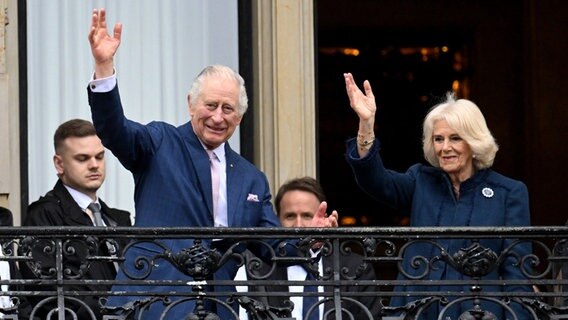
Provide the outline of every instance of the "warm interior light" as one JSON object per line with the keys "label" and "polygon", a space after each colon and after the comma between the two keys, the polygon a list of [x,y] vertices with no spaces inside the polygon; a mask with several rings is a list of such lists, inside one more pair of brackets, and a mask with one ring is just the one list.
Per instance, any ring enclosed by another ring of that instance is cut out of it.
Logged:
{"label": "warm interior light", "polygon": [[458,80],[454,80],[452,83],[452,90],[455,92],[459,91],[460,87],[460,82]]}
{"label": "warm interior light", "polygon": [[340,219],[340,225],[345,226],[349,226],[356,225],[357,220],[356,219],[355,217],[351,216],[342,216]]}
{"label": "warm interior light", "polygon": [[360,50],[356,48],[338,47],[323,47],[319,49],[322,54],[329,55],[334,55],[339,54],[349,56],[359,56],[360,54]]}
{"label": "warm interior light", "polygon": [[359,54],[359,50],[355,48],[344,48],[343,50],[343,54],[345,55],[358,56]]}

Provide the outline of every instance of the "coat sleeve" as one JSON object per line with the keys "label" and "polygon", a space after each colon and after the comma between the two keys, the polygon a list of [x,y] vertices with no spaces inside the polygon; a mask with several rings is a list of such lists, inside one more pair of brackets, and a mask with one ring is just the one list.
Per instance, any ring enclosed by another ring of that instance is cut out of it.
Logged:
{"label": "coat sleeve", "polygon": [[162,136],[156,126],[144,125],[130,120],[125,117],[117,84],[110,92],[95,93],[88,88],[88,96],[91,109],[92,119],[98,135],[101,139],[103,145],[109,149],[119,160],[125,168],[132,172],[138,172],[144,164],[148,163],[148,159],[155,153],[155,149],[160,143]]}
{"label": "coat sleeve", "polygon": [[22,226],[59,226],[64,225],[62,217],[61,207],[57,199],[50,199],[50,197],[44,196],[37,201],[33,203],[29,206],[27,210],[27,214],[23,222],[22,221]]}
{"label": "coat sleeve", "polygon": [[416,176],[418,165],[413,166],[405,173],[401,173],[391,170],[385,168],[379,153],[380,147],[380,141],[376,140],[369,152],[365,157],[359,158],[356,148],[356,143],[354,138],[347,141],[347,148],[346,159],[352,169],[357,183],[361,189],[375,199],[401,211],[410,212],[415,186]]}

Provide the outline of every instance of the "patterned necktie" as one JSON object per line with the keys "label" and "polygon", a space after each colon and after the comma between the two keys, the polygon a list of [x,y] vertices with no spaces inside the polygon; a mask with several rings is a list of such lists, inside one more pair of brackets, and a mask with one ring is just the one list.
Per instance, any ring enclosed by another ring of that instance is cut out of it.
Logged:
{"label": "patterned necktie", "polygon": [[[319,320],[319,306],[316,306],[307,318],[308,310],[318,302],[318,296],[303,296],[303,307],[302,311],[304,320]],[[318,292],[318,288],[317,285],[304,285],[304,292],[307,293]],[[306,280],[309,281],[315,280],[315,278],[311,272],[307,270]]]}
{"label": "patterned necktie", "polygon": [[212,189],[213,209],[214,218],[216,218],[218,212],[219,186],[220,182],[219,165],[219,161],[215,153],[211,150],[207,150],[209,157],[211,168]]}
{"label": "patterned necktie", "polygon": [[104,226],[104,224],[102,218],[99,204],[94,202],[89,204],[88,208],[92,213],[94,217],[95,226]]}

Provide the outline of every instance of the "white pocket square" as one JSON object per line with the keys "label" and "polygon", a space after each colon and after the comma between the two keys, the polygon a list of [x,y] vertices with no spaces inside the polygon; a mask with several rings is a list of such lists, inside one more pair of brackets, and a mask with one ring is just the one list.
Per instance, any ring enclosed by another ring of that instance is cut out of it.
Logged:
{"label": "white pocket square", "polygon": [[258,202],[259,202],[258,195],[249,193],[247,197],[247,201]]}

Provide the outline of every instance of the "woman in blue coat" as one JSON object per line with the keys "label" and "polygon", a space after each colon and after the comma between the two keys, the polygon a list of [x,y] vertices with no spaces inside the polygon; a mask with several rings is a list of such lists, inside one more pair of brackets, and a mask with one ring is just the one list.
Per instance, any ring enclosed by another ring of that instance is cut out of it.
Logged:
{"label": "woman in blue coat", "polygon": [[[351,74],[347,72],[344,76],[351,107],[359,117],[358,136],[347,142],[347,160],[351,166],[358,184],[363,190],[378,200],[388,204],[404,213],[410,213],[411,227],[503,226],[530,226],[530,217],[527,188],[523,183],[506,177],[490,169],[493,163],[498,147],[479,108],[471,101],[463,99],[456,100],[450,93],[446,101],[432,108],[425,118],[423,126],[423,149],[425,158],[432,165],[415,164],[402,174],[385,168],[379,154],[380,144],[374,133],[376,106],[372,90],[368,81],[364,82],[364,93],[358,88]],[[444,261],[435,261],[429,269],[423,264],[418,269],[411,266],[413,257],[421,256],[427,259],[437,256],[442,257],[441,249],[445,250],[450,256],[472,245],[472,239],[438,239],[434,245],[424,242],[414,244],[405,249],[399,280],[408,280],[416,277],[421,280],[463,280],[469,278]],[[442,319],[458,319],[461,315],[474,307],[472,299],[456,304],[448,304],[438,298],[447,296],[443,292],[471,292],[471,286],[460,287],[439,285],[423,286],[396,286],[395,291],[433,291],[434,303],[427,306],[419,319],[436,319],[443,313]],[[526,280],[519,259],[508,254],[506,259],[481,279],[486,280]],[[482,247],[490,249],[498,256],[514,242],[510,239],[485,239],[478,242]],[[499,304],[483,300],[480,308],[490,312],[500,319],[513,318],[512,314]],[[481,291],[531,291],[530,286],[507,285],[503,287],[482,286]],[[401,307],[421,297],[400,295],[392,298],[391,306]],[[525,257],[532,251],[529,243],[521,243],[511,248],[520,257]],[[518,303],[512,303],[508,306],[515,312],[518,319],[532,319]]]}

